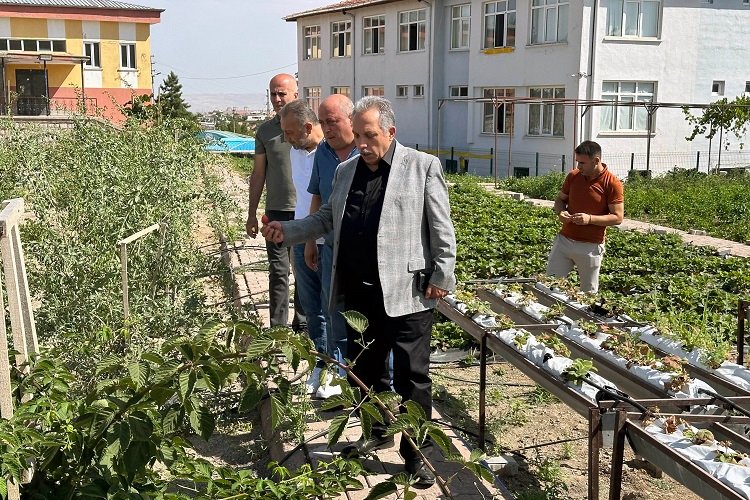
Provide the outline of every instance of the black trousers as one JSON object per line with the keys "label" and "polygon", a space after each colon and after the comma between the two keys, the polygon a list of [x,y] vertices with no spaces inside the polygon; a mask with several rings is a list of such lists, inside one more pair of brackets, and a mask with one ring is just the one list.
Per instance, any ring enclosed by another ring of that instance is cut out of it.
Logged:
{"label": "black trousers", "polygon": [[[402,398],[402,402],[409,400],[416,402],[422,407],[429,420],[432,416],[431,381],[429,373],[430,339],[433,320],[433,310],[428,310],[397,317],[388,317],[384,310],[382,291],[379,285],[370,285],[345,283],[344,288],[345,310],[355,310],[363,314],[368,320],[369,326],[362,335],[347,325],[347,340],[348,358],[355,362],[353,373],[376,392],[382,392],[391,390],[389,369],[388,365],[389,353],[393,351],[393,388]],[[417,461],[417,454],[405,439],[401,440],[400,452],[406,463]],[[379,435],[385,431],[385,426],[375,422],[372,434]]]}
{"label": "black trousers", "polygon": [[[266,246],[269,269],[269,306],[270,326],[287,326],[289,313],[289,275],[291,271],[291,247],[283,247],[266,240]],[[294,211],[281,211],[267,210],[266,214],[270,221],[288,221],[294,219]],[[295,293],[293,299],[295,314],[292,323],[293,328],[306,323],[304,313]]]}

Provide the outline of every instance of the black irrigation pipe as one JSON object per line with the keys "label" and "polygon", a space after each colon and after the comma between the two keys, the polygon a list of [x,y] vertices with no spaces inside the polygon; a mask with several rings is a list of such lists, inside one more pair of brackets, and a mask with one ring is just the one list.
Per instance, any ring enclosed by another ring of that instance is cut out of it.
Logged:
{"label": "black irrigation pipe", "polygon": [[[523,384],[513,383],[491,382],[487,382],[487,385],[499,386],[518,387],[528,387],[532,388],[536,387],[536,384]],[[474,384],[479,384],[479,381],[462,379],[461,378],[449,376],[449,375],[440,374],[437,376],[452,380],[465,383]]]}
{"label": "black irrigation pipe", "polygon": [[581,436],[581,437],[565,439],[552,441],[539,444],[531,445],[507,451],[507,453],[522,455],[522,451],[531,449],[535,449],[558,444],[563,444],[569,442],[573,442],[577,441],[586,440],[590,437],[586,436]]}

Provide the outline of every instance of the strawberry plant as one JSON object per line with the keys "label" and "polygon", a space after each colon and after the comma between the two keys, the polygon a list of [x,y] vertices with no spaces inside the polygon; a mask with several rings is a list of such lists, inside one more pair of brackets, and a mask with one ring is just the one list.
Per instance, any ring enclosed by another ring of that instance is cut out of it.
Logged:
{"label": "strawberry plant", "polygon": [[545,333],[538,336],[537,339],[541,342],[547,347],[553,350],[554,353],[559,356],[568,357],[570,356],[570,350],[558,336],[554,334],[550,333]]}
{"label": "strawberry plant", "polygon": [[688,439],[690,439],[693,444],[711,444],[715,442],[714,436],[712,432],[706,429],[696,429],[691,427],[683,430],[683,435]]}

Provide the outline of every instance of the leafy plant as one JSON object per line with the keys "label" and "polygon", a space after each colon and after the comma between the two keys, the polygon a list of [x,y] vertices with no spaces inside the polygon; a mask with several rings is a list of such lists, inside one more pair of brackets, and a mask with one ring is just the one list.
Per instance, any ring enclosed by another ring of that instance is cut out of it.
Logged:
{"label": "leafy plant", "polygon": [[690,439],[693,444],[706,444],[704,443],[712,444],[715,440],[714,436],[712,432],[706,429],[696,429],[691,427],[683,431],[683,435],[688,439]]}
{"label": "leafy plant", "polygon": [[518,349],[523,349],[528,341],[530,334],[528,331],[522,330],[517,332],[516,336],[513,338],[513,342]]}
{"label": "leafy plant", "polygon": [[554,334],[550,333],[543,333],[536,338],[541,342],[547,347],[553,350],[555,354],[560,356],[569,357],[570,355],[570,350],[560,338],[560,337]]}
{"label": "leafy plant", "polygon": [[592,338],[596,338],[599,328],[597,324],[591,321],[582,320],[578,322],[578,327],[588,336]]}
{"label": "leafy plant", "polygon": [[731,442],[727,441],[723,441],[718,444],[724,447],[724,450],[718,449],[714,461],[718,462],[727,463],[744,466],[746,465],[741,463],[741,461],[749,456],[746,454],[741,452],[730,450]]}
{"label": "leafy plant", "polygon": [[544,319],[549,322],[554,319],[562,316],[565,314],[566,308],[563,303],[556,303],[551,305],[544,314]]}
{"label": "leafy plant", "polygon": [[571,365],[562,372],[562,376],[565,381],[578,385],[588,378],[589,373],[593,371],[597,371],[597,367],[593,366],[593,361],[580,358],[576,358]]}

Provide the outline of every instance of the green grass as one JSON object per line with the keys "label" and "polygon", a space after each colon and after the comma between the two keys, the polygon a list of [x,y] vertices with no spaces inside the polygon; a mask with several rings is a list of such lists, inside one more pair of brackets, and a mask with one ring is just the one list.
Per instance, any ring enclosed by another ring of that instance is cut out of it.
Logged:
{"label": "green grass", "polygon": [[[625,182],[625,217],[684,230],[696,229],[706,231],[710,236],[741,242],[750,241],[750,174],[710,175],[687,170],[672,172],[654,179],[634,178]],[[530,197],[551,200],[555,199],[564,179],[563,174],[556,173],[543,176],[505,179],[501,183],[502,188],[523,193]]]}

